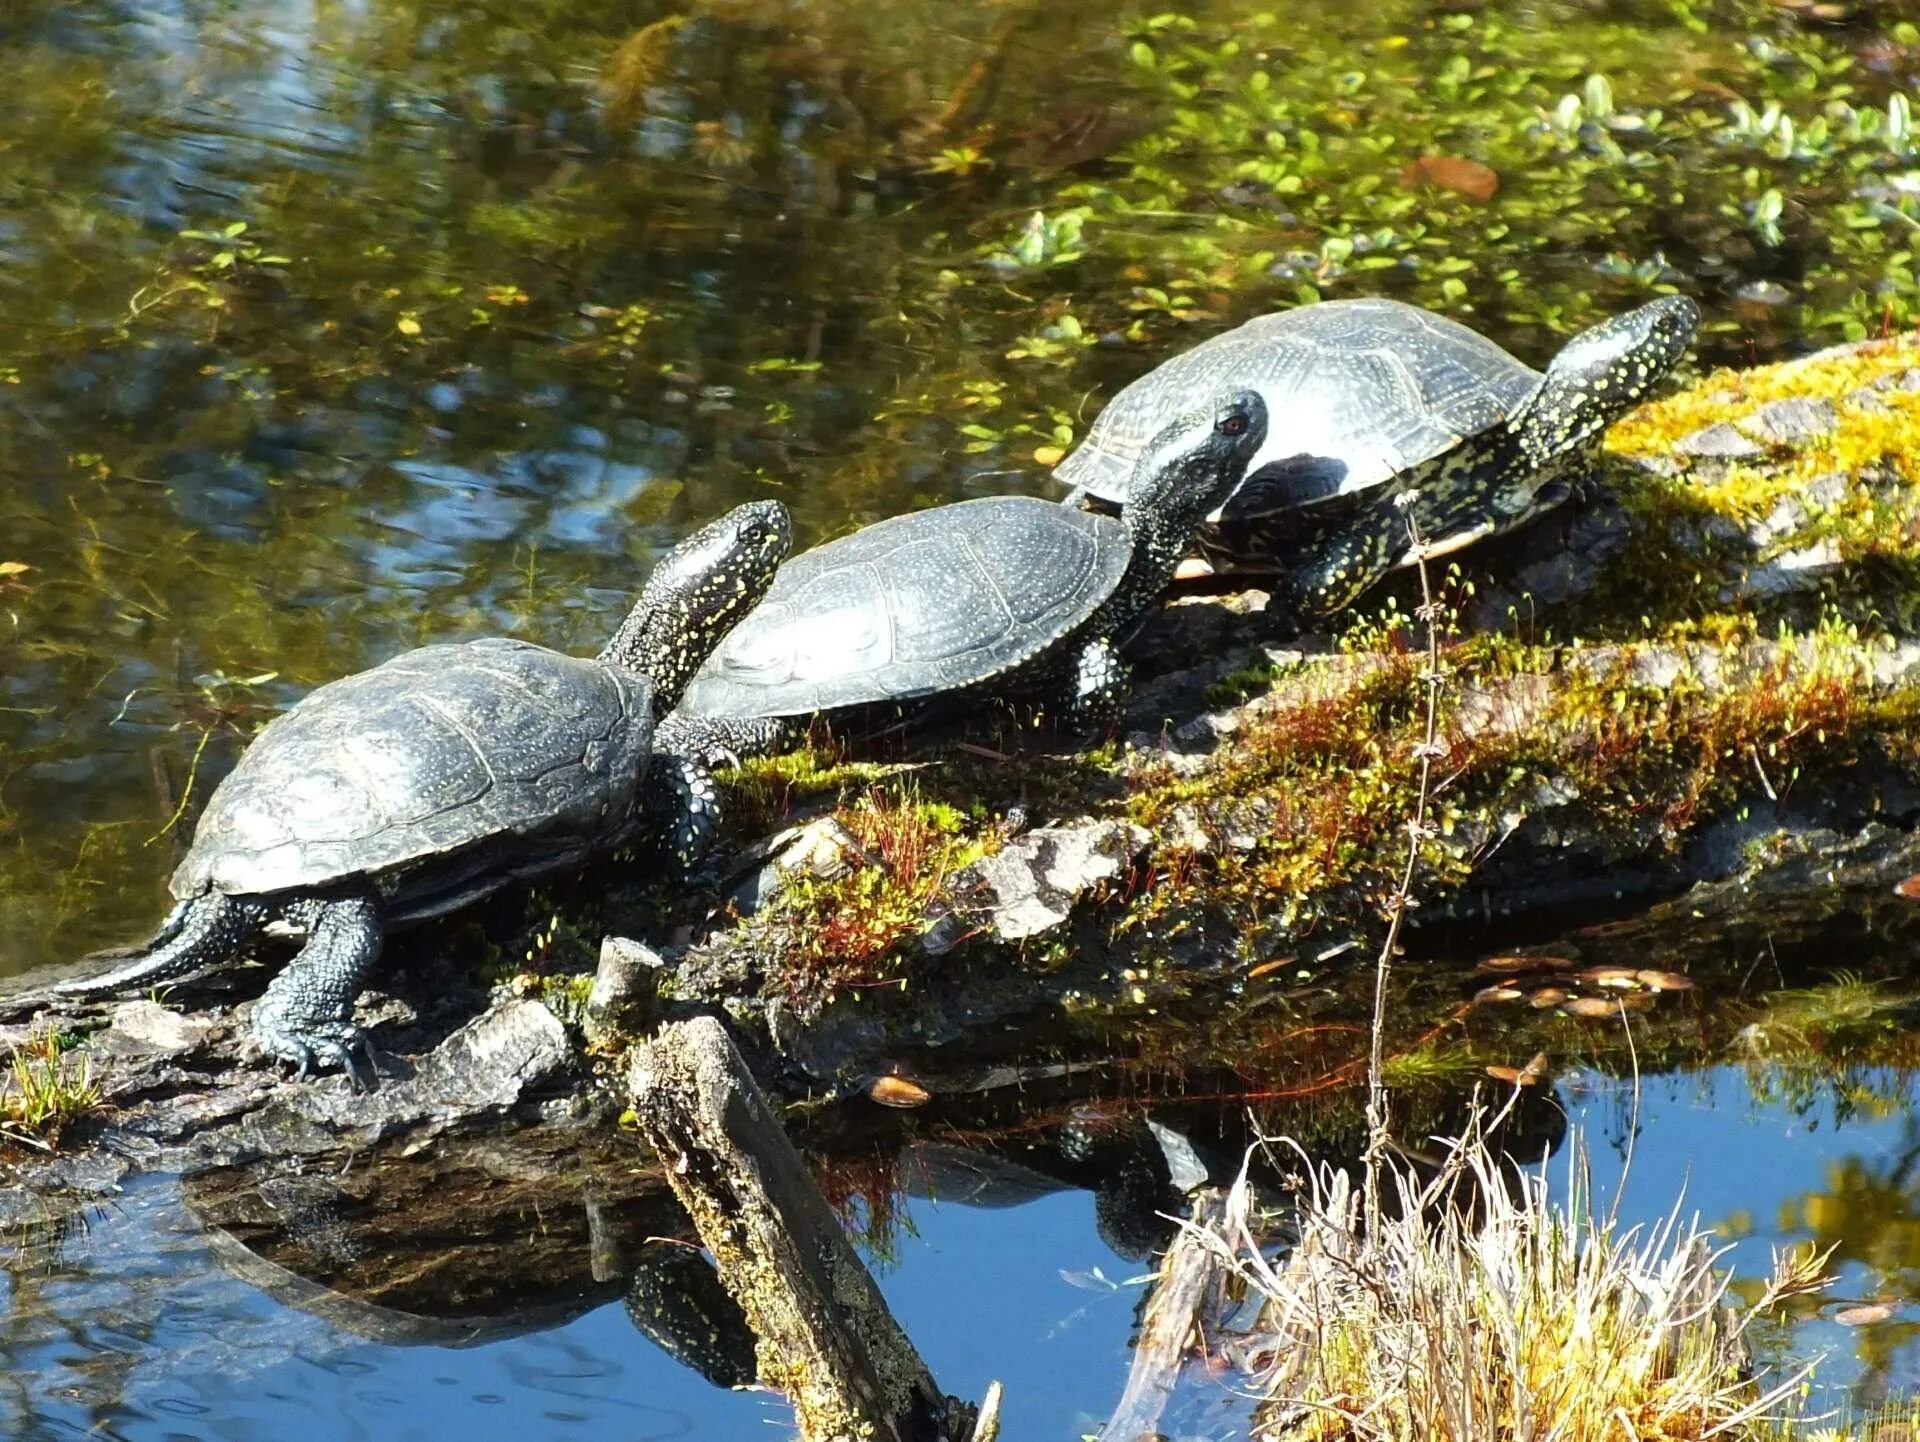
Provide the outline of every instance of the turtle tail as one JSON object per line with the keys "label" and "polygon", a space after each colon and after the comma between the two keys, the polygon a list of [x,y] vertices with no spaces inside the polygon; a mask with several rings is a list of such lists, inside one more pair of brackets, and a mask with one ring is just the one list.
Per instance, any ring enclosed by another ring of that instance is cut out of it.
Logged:
{"label": "turtle tail", "polygon": [[258,898],[231,896],[212,891],[176,907],[153,940],[124,965],[99,975],[58,983],[52,990],[67,996],[96,996],[173,979],[211,963],[225,958],[266,924],[270,908]]}

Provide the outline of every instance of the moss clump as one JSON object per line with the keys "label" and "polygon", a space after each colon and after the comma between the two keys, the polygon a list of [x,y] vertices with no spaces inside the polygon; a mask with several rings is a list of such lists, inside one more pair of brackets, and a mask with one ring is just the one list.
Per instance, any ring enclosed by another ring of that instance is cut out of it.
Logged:
{"label": "moss clump", "polygon": [[[1910,683],[1882,690],[1873,672],[1874,641],[1834,616],[1806,635],[1767,641],[1752,618],[1676,625],[1655,639],[1605,647],[1531,645],[1505,636],[1478,636],[1446,645],[1441,784],[1432,812],[1436,833],[1423,847],[1419,894],[1431,908],[1473,881],[1483,860],[1532,819],[1627,858],[1675,850],[1710,820],[1767,797],[1778,800],[1864,761],[1920,773],[1910,721],[1920,696]],[[1375,933],[1379,904],[1396,880],[1418,771],[1420,660],[1394,648],[1325,659],[1278,675],[1272,691],[1240,708],[1219,750],[1201,764],[1137,752],[1109,794],[1082,790],[1062,812],[1126,817],[1155,834],[1149,874],[1105,918],[1133,973],[1155,971],[1177,953],[1202,956],[1205,967],[1257,967],[1283,952],[1308,958],[1343,955]],[[816,1007],[845,992],[911,983],[905,948],[923,930],[948,878],[998,841],[981,808],[928,799],[927,788],[953,783],[958,764],[866,789],[835,813],[875,862],[834,880],[803,883],[779,905],[770,988]],[[1034,947],[1029,965],[1046,965],[1047,949]],[[1021,764],[1004,767],[1011,790]]]}
{"label": "moss clump", "polygon": [[989,840],[968,826],[966,817],[950,803],[927,800],[912,781],[866,789],[835,814],[862,853],[862,862],[835,879],[801,881],[780,899],[772,921],[786,942],[772,985],[804,1009],[825,1006],[841,993],[905,984],[904,947],[924,930],[949,877],[984,854]]}
{"label": "moss clump", "polygon": [[[1641,467],[1614,491],[1636,525],[1632,567],[1617,571],[1582,611],[1650,622],[1666,614],[1708,619],[1718,610],[1787,612],[1807,594],[1863,623],[1912,630],[1920,610],[1920,392],[1906,388],[1920,372],[1920,340],[1906,336],[1781,365],[1712,375],[1697,386],[1638,410],[1612,429],[1607,449]],[[1808,400],[1830,406],[1833,423],[1777,444],[1769,441],[1762,408],[1786,400]],[[1703,429],[1730,426],[1755,447],[1745,456],[1696,460],[1680,454],[1680,444]],[[1784,594],[1754,575],[1784,556],[1814,564],[1814,571]]]}
{"label": "moss clump", "polygon": [[[1909,717],[1919,696],[1910,682],[1883,690],[1874,672],[1878,642],[1831,615],[1807,634],[1767,641],[1752,617],[1676,623],[1651,640],[1604,647],[1533,645],[1499,634],[1452,641],[1442,649],[1446,686],[1436,834],[1424,847],[1419,890],[1424,904],[1439,905],[1478,875],[1482,861],[1532,821],[1580,842],[1582,853],[1635,857],[1674,851],[1710,819],[1777,800],[1862,763],[1918,770]],[[1217,754],[1198,770],[1153,760],[1138,768],[1127,812],[1159,837],[1152,881],[1135,895],[1114,928],[1168,935],[1199,927],[1254,969],[1283,952],[1307,959],[1343,952],[1375,934],[1379,904],[1395,879],[1418,771],[1420,664],[1400,644],[1304,666],[1242,712]]]}
{"label": "moss clump", "polygon": [[1266,690],[1283,674],[1283,669],[1271,663],[1261,663],[1243,667],[1228,673],[1210,685],[1205,692],[1205,704],[1211,708],[1223,708],[1237,705]]}
{"label": "moss clump", "polygon": [[[1147,925],[1195,902],[1197,891],[1250,924],[1276,912],[1289,922],[1377,861],[1381,846],[1410,814],[1417,667],[1409,656],[1361,657],[1336,680],[1308,677],[1280,705],[1253,710],[1210,767],[1195,776],[1182,776],[1171,763],[1150,764],[1137,776],[1128,816],[1161,837],[1189,834],[1190,845],[1163,850],[1154,884],[1144,888],[1127,920]],[[1208,859],[1197,870],[1192,860],[1203,845]]]}
{"label": "moss clump", "polygon": [[801,747],[777,755],[749,758],[736,768],[720,774],[727,815],[736,828],[752,836],[778,827],[793,812],[846,796],[893,775],[898,767],[848,758],[829,736],[822,736]]}

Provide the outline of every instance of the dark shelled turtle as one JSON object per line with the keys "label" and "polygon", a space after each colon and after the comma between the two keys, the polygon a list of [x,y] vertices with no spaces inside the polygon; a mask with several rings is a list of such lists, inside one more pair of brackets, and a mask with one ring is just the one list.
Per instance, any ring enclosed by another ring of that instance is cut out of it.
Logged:
{"label": "dark shelled turtle", "polygon": [[305,930],[303,949],[269,985],[253,1017],[262,1050],[305,1071],[317,1060],[352,1068],[351,1048],[362,1039],[351,1015],[362,978],[380,953],[385,926],[444,914],[510,882],[572,867],[655,826],[682,860],[701,846],[715,823],[714,785],[697,761],[659,749],[654,725],[727,630],[761,598],[790,547],[790,519],[777,501],[739,507],[681,543],[656,567],[631,613],[597,658],[579,658],[503,637],[425,647],[319,688],[265,728],[214,792],[170,886],[179,903],[139,956],[114,971],[59,986],[67,994],[104,993],[151,985],[228,956],[273,921]]}
{"label": "dark shelled turtle", "polygon": [[1279,602],[1320,615],[1347,606],[1386,571],[1412,558],[1407,519],[1394,497],[1417,490],[1413,514],[1431,554],[1441,554],[1517,525],[1563,501],[1582,457],[1612,422],[1644,397],[1684,353],[1699,327],[1699,308],[1685,296],[1660,298],[1574,336],[1541,375],[1464,325],[1400,302],[1374,298],[1327,302],[1256,318],[1168,361],[1120,390],[1055,475],[1073,487],[1069,505],[1089,496],[1125,506],[1141,446],[1169,417],[1222,386],[1250,386],[1264,394],[1272,420],[1267,442],[1251,463],[1244,483],[1199,532],[1202,547],[1217,563],[1283,575]]}
{"label": "dark shelled turtle", "polygon": [[712,654],[661,729],[663,746],[712,759],[776,749],[808,718],[972,693],[1032,695],[1063,702],[1067,719],[1082,725],[1111,721],[1124,693],[1127,672],[1115,648],[1166,587],[1201,518],[1229,494],[1266,432],[1266,410],[1258,393],[1242,390],[1211,397],[1163,426],[1138,459],[1129,502],[1117,519],[1022,496],[982,498],[897,516],[806,552],[784,565],[766,599]]}

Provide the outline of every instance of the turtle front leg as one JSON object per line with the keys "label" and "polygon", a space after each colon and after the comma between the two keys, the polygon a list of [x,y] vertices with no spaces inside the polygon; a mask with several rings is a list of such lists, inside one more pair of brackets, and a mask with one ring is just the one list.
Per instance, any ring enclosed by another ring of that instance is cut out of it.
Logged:
{"label": "turtle front leg", "polygon": [[717,786],[707,766],[693,757],[672,752],[655,752],[648,765],[642,802],[642,832],[652,838],[683,872],[691,872],[706,855],[717,835],[721,811]]}
{"label": "turtle front leg", "polygon": [[304,947],[267,987],[253,1017],[254,1038],[265,1055],[294,1065],[297,1077],[305,1077],[316,1063],[339,1065],[357,1085],[361,1081],[351,1053],[366,1041],[364,1031],[352,1021],[353,1004],[382,948],[384,924],[371,896],[303,899],[284,908],[288,919],[306,924]]}
{"label": "turtle front leg", "polygon": [[1390,569],[1395,557],[1409,542],[1404,520],[1396,511],[1359,521],[1327,538],[1285,570],[1274,597],[1285,608],[1306,616],[1329,616],[1353,604]]}
{"label": "turtle front leg", "polygon": [[1075,727],[1103,736],[1113,733],[1121,725],[1130,684],[1131,669],[1109,637],[1101,637],[1085,643],[1074,655],[1066,712]]}
{"label": "turtle front leg", "polygon": [[741,759],[771,754],[790,747],[799,739],[802,730],[788,719],[756,717],[687,717],[676,711],[668,715],[655,730],[654,741],[656,756],[668,754],[689,757],[704,766],[737,765]]}

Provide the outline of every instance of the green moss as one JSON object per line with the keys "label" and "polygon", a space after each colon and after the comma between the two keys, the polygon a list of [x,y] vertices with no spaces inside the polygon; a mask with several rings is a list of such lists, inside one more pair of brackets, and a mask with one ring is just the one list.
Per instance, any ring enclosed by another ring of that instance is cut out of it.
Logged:
{"label": "green moss", "polygon": [[[1880,497],[1840,511],[1845,560],[1811,626],[1777,631],[1757,610],[1702,608],[1699,586],[1739,579],[1732,567],[1717,579],[1695,556],[1669,595],[1643,585],[1661,567],[1636,554],[1615,568],[1621,589],[1641,587],[1630,638],[1598,648],[1581,640],[1586,602],[1568,607],[1569,642],[1550,645],[1492,633],[1463,638],[1456,618],[1443,620],[1447,744],[1435,839],[1424,851],[1420,894],[1433,903],[1473,876],[1478,854],[1525,817],[1547,811],[1582,836],[1675,847],[1702,825],[1757,796],[1779,798],[1868,760],[1914,772],[1920,688],[1877,689],[1871,666],[1885,620],[1856,584],[1874,557],[1913,564],[1920,526],[1887,515],[1911,516],[1920,398],[1889,389],[1885,407],[1846,398],[1878,379],[1920,367],[1920,345],[1902,339],[1831,358],[1718,377],[1629,419],[1612,441],[1621,456],[1657,458],[1680,436],[1786,396],[1837,398],[1838,427],[1761,466],[1705,476],[1640,476],[1626,501],[1653,536],[1673,520],[1667,507],[1681,497],[1693,513],[1744,519],[1827,473],[1882,477]],[[1135,773],[1125,811],[1160,837],[1152,877],[1115,928],[1189,927],[1209,913],[1234,938],[1260,937],[1247,959],[1306,934],[1367,934],[1403,855],[1405,818],[1413,812],[1420,685],[1408,619],[1393,606],[1350,623],[1340,661],[1280,681],[1197,776],[1150,763]],[[1805,534],[1786,533],[1780,545],[1804,544]]]}
{"label": "green moss", "polygon": [[[1541,815],[1601,845],[1616,838],[1627,855],[1677,848],[1706,823],[1770,792],[1778,798],[1869,760],[1920,773],[1911,721],[1920,693],[1876,691],[1869,658],[1878,642],[1832,613],[1805,634],[1768,641],[1754,617],[1685,618],[1659,623],[1648,638],[1617,646],[1537,645],[1499,634],[1453,640],[1443,649],[1445,752],[1417,889],[1425,905],[1438,905],[1475,877],[1480,858],[1526,817]],[[1162,1002],[1181,937],[1201,936],[1210,968],[1255,969],[1277,954],[1370,950],[1382,900],[1397,882],[1417,776],[1422,664],[1402,642],[1371,652],[1358,649],[1278,678],[1272,691],[1241,710],[1238,729],[1198,771],[1146,753],[1116,768],[1123,785],[1075,792],[1062,812],[1126,816],[1156,837],[1146,879],[1100,913],[1101,924],[1126,946],[1137,1006]],[[886,863],[799,888],[781,916],[787,948],[771,985],[816,1006],[845,991],[910,986],[915,970],[904,962],[951,874],[998,840],[991,823],[1026,776],[1026,760],[993,769],[990,802],[929,799],[968,768],[958,761],[871,786],[838,809],[843,823]],[[1051,963],[1038,947],[1021,964],[1043,969]]]}
{"label": "green moss", "polygon": [[870,786],[835,813],[865,857],[840,878],[799,881],[779,899],[769,920],[786,943],[770,986],[785,991],[802,1010],[825,1006],[841,994],[906,984],[908,950],[937,913],[937,905],[951,876],[984,854],[993,839],[953,805],[923,798],[914,779]]}
{"label": "green moss", "polygon": [[1284,669],[1271,663],[1259,663],[1231,671],[1208,687],[1204,695],[1205,704],[1211,709],[1221,709],[1239,704],[1268,689],[1277,678],[1284,673]]}

